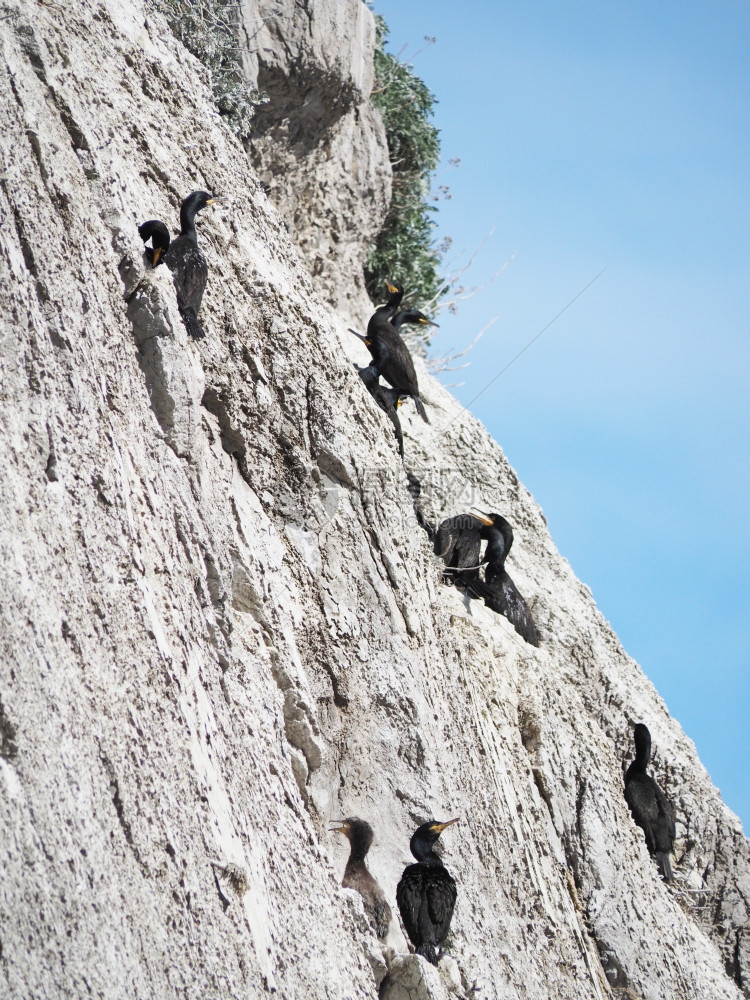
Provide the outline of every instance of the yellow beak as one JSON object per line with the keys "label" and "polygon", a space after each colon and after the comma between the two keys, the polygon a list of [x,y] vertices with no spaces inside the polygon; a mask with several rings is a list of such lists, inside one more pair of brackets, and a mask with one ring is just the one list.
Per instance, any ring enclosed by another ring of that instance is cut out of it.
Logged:
{"label": "yellow beak", "polygon": [[460,818],[456,818],[451,820],[444,823],[439,823],[433,824],[432,829],[440,833],[447,827],[459,822]]}

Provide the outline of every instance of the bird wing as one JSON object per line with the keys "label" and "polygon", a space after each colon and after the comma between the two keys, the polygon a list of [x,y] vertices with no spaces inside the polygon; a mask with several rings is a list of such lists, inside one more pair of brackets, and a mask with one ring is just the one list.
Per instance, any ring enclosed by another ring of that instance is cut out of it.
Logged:
{"label": "bird wing", "polygon": [[419,942],[419,917],[422,893],[422,884],[421,873],[418,865],[410,865],[405,869],[396,889],[396,900],[404,927],[410,940],[414,943]]}
{"label": "bird wing", "polygon": [[205,256],[197,245],[181,237],[173,242],[163,259],[172,272],[179,306],[183,309],[192,309],[197,316],[200,308],[208,274],[208,268]]}
{"label": "bird wing", "polygon": [[411,353],[399,334],[388,323],[388,329],[380,329],[378,341],[387,351],[386,361],[381,366],[382,375],[393,387],[410,396],[419,396],[419,391],[417,377]]}
{"label": "bird wing", "polygon": [[670,860],[675,834],[675,814],[673,806],[654,779],[639,769],[634,772],[632,763],[626,775],[625,798],[630,808],[635,822],[643,831],[649,853],[656,858],[662,876],[668,883],[674,881]]}
{"label": "bird wing", "polygon": [[459,533],[454,550],[455,559],[453,564],[459,568],[470,568],[475,569],[480,563],[481,536],[479,526],[471,528],[465,528]]}
{"label": "bird wing", "polygon": [[443,559],[446,565],[453,568],[475,567],[479,564],[481,544],[481,538],[480,534],[481,526],[480,522],[469,515],[460,515],[445,520],[439,525],[434,544],[434,552]]}
{"label": "bird wing", "polygon": [[453,519],[446,519],[438,526],[434,541],[434,553],[447,562],[455,544],[456,533],[453,524]]}
{"label": "bird wing", "polygon": [[379,377],[383,372],[384,368],[389,364],[390,354],[389,348],[381,338],[369,341],[368,346],[373,362],[373,366]]}
{"label": "bird wing", "polygon": [[651,779],[654,785],[656,802],[658,814],[656,844],[657,851],[671,851],[676,833],[674,806],[667,797],[655,780]]}
{"label": "bird wing", "polygon": [[624,794],[636,824],[643,830],[649,852],[653,855],[657,849],[656,831],[659,818],[659,808],[655,791],[658,787],[651,777],[641,772],[636,772],[627,781]]}
{"label": "bird wing", "polygon": [[391,909],[382,892],[374,899],[374,913],[376,934],[383,940],[387,935],[392,916]]}
{"label": "bird wing", "polygon": [[448,932],[455,905],[457,893],[455,881],[445,869],[434,870],[426,888],[426,893],[428,912],[434,928],[435,939],[433,943],[438,944],[442,943]]}

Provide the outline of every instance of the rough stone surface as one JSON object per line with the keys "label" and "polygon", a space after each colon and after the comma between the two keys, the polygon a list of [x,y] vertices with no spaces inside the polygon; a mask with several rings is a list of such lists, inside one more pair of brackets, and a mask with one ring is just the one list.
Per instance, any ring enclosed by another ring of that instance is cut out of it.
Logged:
{"label": "rough stone surface", "polygon": [[[359,346],[320,297],[241,148],[212,107],[204,74],[155,16],[133,1],[64,5],[9,1],[0,24],[5,62],[1,80],[0,282],[0,550],[5,577],[0,613],[0,996],[11,998],[260,998],[360,1000],[418,998],[737,1000],[748,987],[750,859],[739,821],[723,804],[690,743],[553,545],[541,513],[485,430],[420,369],[429,427],[403,406],[407,478],[388,422],[360,383],[347,354]],[[444,858],[460,889],[446,957],[437,972],[411,955],[395,922],[385,953],[367,928],[357,898],[339,888],[347,851],[329,831],[330,820],[354,813],[372,822],[376,834],[369,865],[392,901],[414,827],[428,817],[462,819],[443,834]],[[508,515],[517,535],[508,568],[537,615],[543,645],[529,648],[504,620],[446,587],[414,510],[418,482],[420,509],[433,521],[477,503]],[[201,214],[198,232],[211,268],[201,316],[208,337],[197,344],[186,339],[167,274],[147,270],[135,224],[157,216],[175,226],[180,198],[196,187],[227,193],[231,201]],[[652,729],[656,775],[678,808],[675,890],[662,885],[623,800],[622,780],[637,719]]]}
{"label": "rough stone surface", "polygon": [[369,303],[364,287],[363,266],[366,253],[379,231],[390,203],[392,174],[382,117],[369,100],[373,85],[374,16],[361,0],[243,0],[240,10],[243,63],[247,80],[269,96],[269,102],[257,109],[248,152],[322,296],[340,311],[354,315]]}

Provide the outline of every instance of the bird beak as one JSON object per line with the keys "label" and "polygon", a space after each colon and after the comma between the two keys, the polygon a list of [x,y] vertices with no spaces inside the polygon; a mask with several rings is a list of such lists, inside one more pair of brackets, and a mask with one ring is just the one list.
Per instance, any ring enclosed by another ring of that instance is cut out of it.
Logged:
{"label": "bird beak", "polygon": [[227,199],[223,196],[215,196],[207,200],[206,205],[210,205],[222,202]]}
{"label": "bird beak", "polygon": [[473,507],[471,508],[474,512],[474,515],[486,526],[492,526],[493,522],[485,513],[477,510],[478,509]]}
{"label": "bird beak", "polygon": [[361,340],[369,347],[369,342],[365,336],[359,333],[352,328],[348,328],[348,331],[356,336]]}
{"label": "bird beak", "polygon": [[161,256],[162,252],[162,248],[161,247],[154,249],[153,253],[152,262],[152,266],[156,267]]}
{"label": "bird beak", "polygon": [[419,322],[424,325],[427,325],[439,328],[438,324],[426,318],[420,318]]}
{"label": "bird beak", "polygon": [[433,829],[437,830],[440,834],[446,828],[454,824],[459,822],[460,818],[456,818],[451,820],[444,823],[439,823],[434,825]]}
{"label": "bird beak", "polygon": [[342,820],[333,820],[330,822],[342,824],[341,826],[335,827],[330,828],[330,832],[335,832],[342,833],[346,835],[350,828],[350,824]]}
{"label": "bird beak", "polygon": [[390,293],[396,293],[399,289],[389,281],[386,280],[385,285],[387,289]]}

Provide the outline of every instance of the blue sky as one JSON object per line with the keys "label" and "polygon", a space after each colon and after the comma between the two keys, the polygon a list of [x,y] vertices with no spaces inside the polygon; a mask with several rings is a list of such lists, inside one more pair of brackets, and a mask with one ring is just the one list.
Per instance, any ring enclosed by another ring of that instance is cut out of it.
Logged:
{"label": "blue sky", "polygon": [[[438,98],[434,123],[440,129],[444,164],[435,183],[451,185],[452,199],[440,202],[437,237],[452,236],[454,250],[468,255],[495,230],[465,282],[479,285],[514,253],[513,262],[493,285],[462,305],[456,317],[441,312],[434,352],[460,350],[498,313],[501,317],[470,353],[470,368],[443,376],[465,404],[605,266],[606,272],[470,407],[500,443],[548,518],[555,541],[693,740],[724,798],[750,831],[750,678],[747,634],[750,542],[746,498],[750,489],[749,325],[750,3],[634,0],[519,0],[515,2],[376,2],[390,29],[389,50],[403,53]],[[438,39],[422,52],[424,35]]]}

